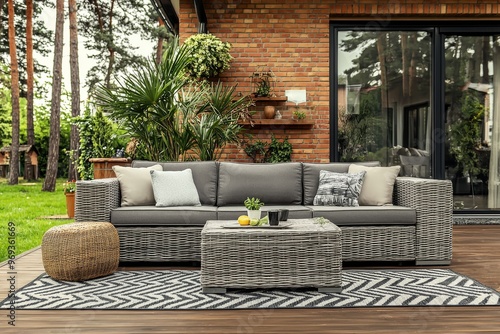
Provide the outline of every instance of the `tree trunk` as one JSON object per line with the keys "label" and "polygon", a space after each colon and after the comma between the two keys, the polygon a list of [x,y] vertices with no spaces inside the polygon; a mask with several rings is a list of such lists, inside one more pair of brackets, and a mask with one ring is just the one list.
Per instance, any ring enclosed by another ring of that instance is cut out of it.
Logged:
{"label": "tree trunk", "polygon": [[61,91],[62,67],[63,43],[64,8],[64,0],[57,0],[56,5],[56,17],[55,40],[53,68],[52,91],[51,112],[50,123],[50,128],[49,151],[48,156],[46,177],[43,186],[42,190],[47,191],[53,191],[55,190],[58,166],[60,135],[60,113]]}
{"label": "tree trunk", "polygon": [[29,145],[34,145],[35,141],[33,118],[34,90],[34,71],[33,48],[33,0],[26,0],[26,15],[27,19],[26,24],[26,42],[27,50],[26,54],[27,64],[27,140]]}
{"label": "tree trunk", "polygon": [[481,67],[483,51],[483,37],[477,37],[475,38],[474,39],[474,55],[472,56],[473,60],[473,73],[471,73],[471,82],[476,83],[480,83],[482,79],[481,76]]}
{"label": "tree trunk", "polygon": [[[27,72],[27,112],[26,116],[27,128],[27,141],[28,145],[35,145],[34,124],[33,118],[34,106],[34,71],[33,48],[33,0],[26,0],[26,50]],[[25,154],[25,162],[24,179],[29,180],[33,180],[36,178],[31,163],[30,155]]]}
{"label": "tree trunk", "polygon": [[[389,84],[387,78],[386,56],[387,42],[387,34],[382,32],[378,36],[377,44],[377,48],[380,66],[380,82],[381,90],[380,88],[381,96],[381,105],[380,110],[382,119],[387,119],[388,115],[388,100]],[[384,142],[388,144],[389,140],[388,132],[387,128],[382,127],[382,137]]]}
{"label": "tree trunk", "polygon": [[[111,87],[111,80],[115,59],[115,49],[113,44],[111,40],[108,43],[109,58],[108,63],[107,73],[105,78],[105,82],[106,88],[110,89]],[[112,36],[113,26],[113,12],[114,8],[115,0],[111,0],[110,10],[109,15],[109,28],[110,36]]]}
{"label": "tree trunk", "polygon": [[14,0],[8,0],[8,22],[9,30],[8,28],[10,58],[11,62],[11,93],[12,115],[12,138],[10,158],[10,173],[9,184],[11,185],[18,184],[19,170],[19,146],[20,124],[19,85],[19,72],[16,52],[17,52],[15,40],[14,9]]}
{"label": "tree trunk", "polygon": [[417,55],[418,57],[417,48],[418,42],[417,37],[417,33],[415,32],[416,33],[412,33],[410,43],[412,46],[412,50],[410,63],[409,78],[409,96],[411,96],[413,91],[417,88],[416,85],[417,74],[416,67]]}
{"label": "tree trunk", "polygon": [[[79,91],[80,83],[79,73],[78,50],[78,41],[77,18],[77,7],[76,0],[68,0],[69,12],[70,44],[70,61],[71,83],[72,115],[74,117],[78,117],[80,114],[80,89]],[[75,124],[71,126],[70,141],[70,155],[68,179],[71,180],[75,180],[78,178],[77,167],[77,163],[79,154],[79,137],[78,128]]]}
{"label": "tree trunk", "polygon": [[489,63],[491,50],[490,43],[490,36],[484,36],[483,39],[482,57],[483,71],[482,81],[480,82],[487,84],[489,83]]}
{"label": "tree trunk", "polygon": [[402,63],[402,85],[403,97],[407,97],[409,94],[408,95],[409,77],[409,68],[408,53],[409,53],[408,46],[408,33],[402,31],[401,36],[401,41]]}
{"label": "tree trunk", "polygon": [[[163,44],[164,40],[163,37],[159,36],[158,39],[156,51],[156,62],[158,65],[161,61],[163,52]],[[162,21],[161,17],[158,17],[159,24],[160,28],[164,26],[163,19]]]}
{"label": "tree trunk", "polygon": [[381,75],[380,73],[381,95],[381,110],[383,114],[387,106],[387,89],[388,91],[387,82],[387,75],[386,62],[385,57],[386,33],[381,32],[378,37],[377,42],[377,48],[379,60]]}

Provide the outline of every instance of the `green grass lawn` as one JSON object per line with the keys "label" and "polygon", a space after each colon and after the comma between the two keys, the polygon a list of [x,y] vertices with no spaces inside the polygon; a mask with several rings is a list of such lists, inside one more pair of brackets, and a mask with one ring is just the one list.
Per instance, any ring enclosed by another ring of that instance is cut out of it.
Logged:
{"label": "green grass lawn", "polygon": [[57,180],[56,192],[46,192],[42,191],[43,179],[28,183],[20,178],[19,185],[12,186],[8,185],[8,180],[4,178],[0,178],[0,263],[8,258],[8,247],[9,241],[8,236],[9,226],[9,222],[15,223],[15,241],[16,255],[40,245],[44,232],[53,226],[69,223],[74,219],[55,219],[41,218],[46,216],[65,215],[66,213],[65,195],[62,190],[62,184],[65,180],[61,179]]}

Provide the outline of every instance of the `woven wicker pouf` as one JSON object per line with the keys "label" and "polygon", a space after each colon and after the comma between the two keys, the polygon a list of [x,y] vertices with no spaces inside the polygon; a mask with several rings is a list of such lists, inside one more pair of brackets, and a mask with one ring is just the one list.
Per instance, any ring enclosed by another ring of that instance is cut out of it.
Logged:
{"label": "woven wicker pouf", "polygon": [[76,281],[81,281],[111,274],[117,270],[119,261],[119,239],[117,231],[111,223],[101,222],[81,222],[51,227],[44,235],[42,241],[42,256],[44,268],[48,275],[57,280]]}

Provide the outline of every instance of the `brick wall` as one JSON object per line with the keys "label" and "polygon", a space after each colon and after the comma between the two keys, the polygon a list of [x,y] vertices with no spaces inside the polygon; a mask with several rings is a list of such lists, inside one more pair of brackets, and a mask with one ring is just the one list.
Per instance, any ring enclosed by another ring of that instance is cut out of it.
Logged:
{"label": "brick wall", "polygon": [[[500,4],[495,1],[452,1],[448,0],[436,1],[412,0],[401,1],[355,0],[330,1],[308,0],[298,0],[291,2],[272,0],[231,0],[217,1],[205,0],[204,4],[208,20],[208,28],[209,32],[232,44],[231,54],[234,58],[230,69],[220,76],[221,80],[239,85],[237,90],[247,95],[252,92],[250,75],[260,66],[264,65],[272,69],[278,78],[275,90],[276,95],[283,96],[285,89],[306,89],[309,103],[313,108],[308,111],[308,117],[314,121],[314,126],[308,129],[265,127],[249,130],[256,139],[269,141],[272,133],[279,139],[288,137],[293,146],[292,160],[296,161],[315,162],[330,162],[329,152],[330,142],[329,71],[330,67],[329,50],[329,20],[342,19],[368,19],[382,22],[393,19],[429,19],[500,18]],[[180,36],[182,40],[197,32],[197,18],[192,0],[180,0]],[[242,149],[232,146],[225,149],[222,160],[250,161]],[[285,118],[291,118],[291,111],[277,106]],[[255,117],[260,117],[263,105],[258,104]]]}

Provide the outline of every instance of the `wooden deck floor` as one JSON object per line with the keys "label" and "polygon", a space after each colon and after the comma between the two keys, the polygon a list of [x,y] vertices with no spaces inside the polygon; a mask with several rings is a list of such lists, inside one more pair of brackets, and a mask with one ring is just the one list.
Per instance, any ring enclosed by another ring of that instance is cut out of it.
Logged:
{"label": "wooden deck floor", "polygon": [[[375,333],[385,334],[398,333],[500,333],[500,306],[488,306],[484,307],[419,307],[320,309],[246,310],[208,311],[97,311],[93,310],[37,311],[16,310],[16,328],[8,326],[7,310],[0,310],[0,333],[218,333]],[[469,276],[488,286],[500,291],[500,226],[455,226],[453,260],[450,269]],[[41,261],[41,251],[37,249],[16,259],[16,282],[18,288],[29,282],[43,272]],[[7,267],[3,265],[0,269],[0,298],[7,296]]]}

